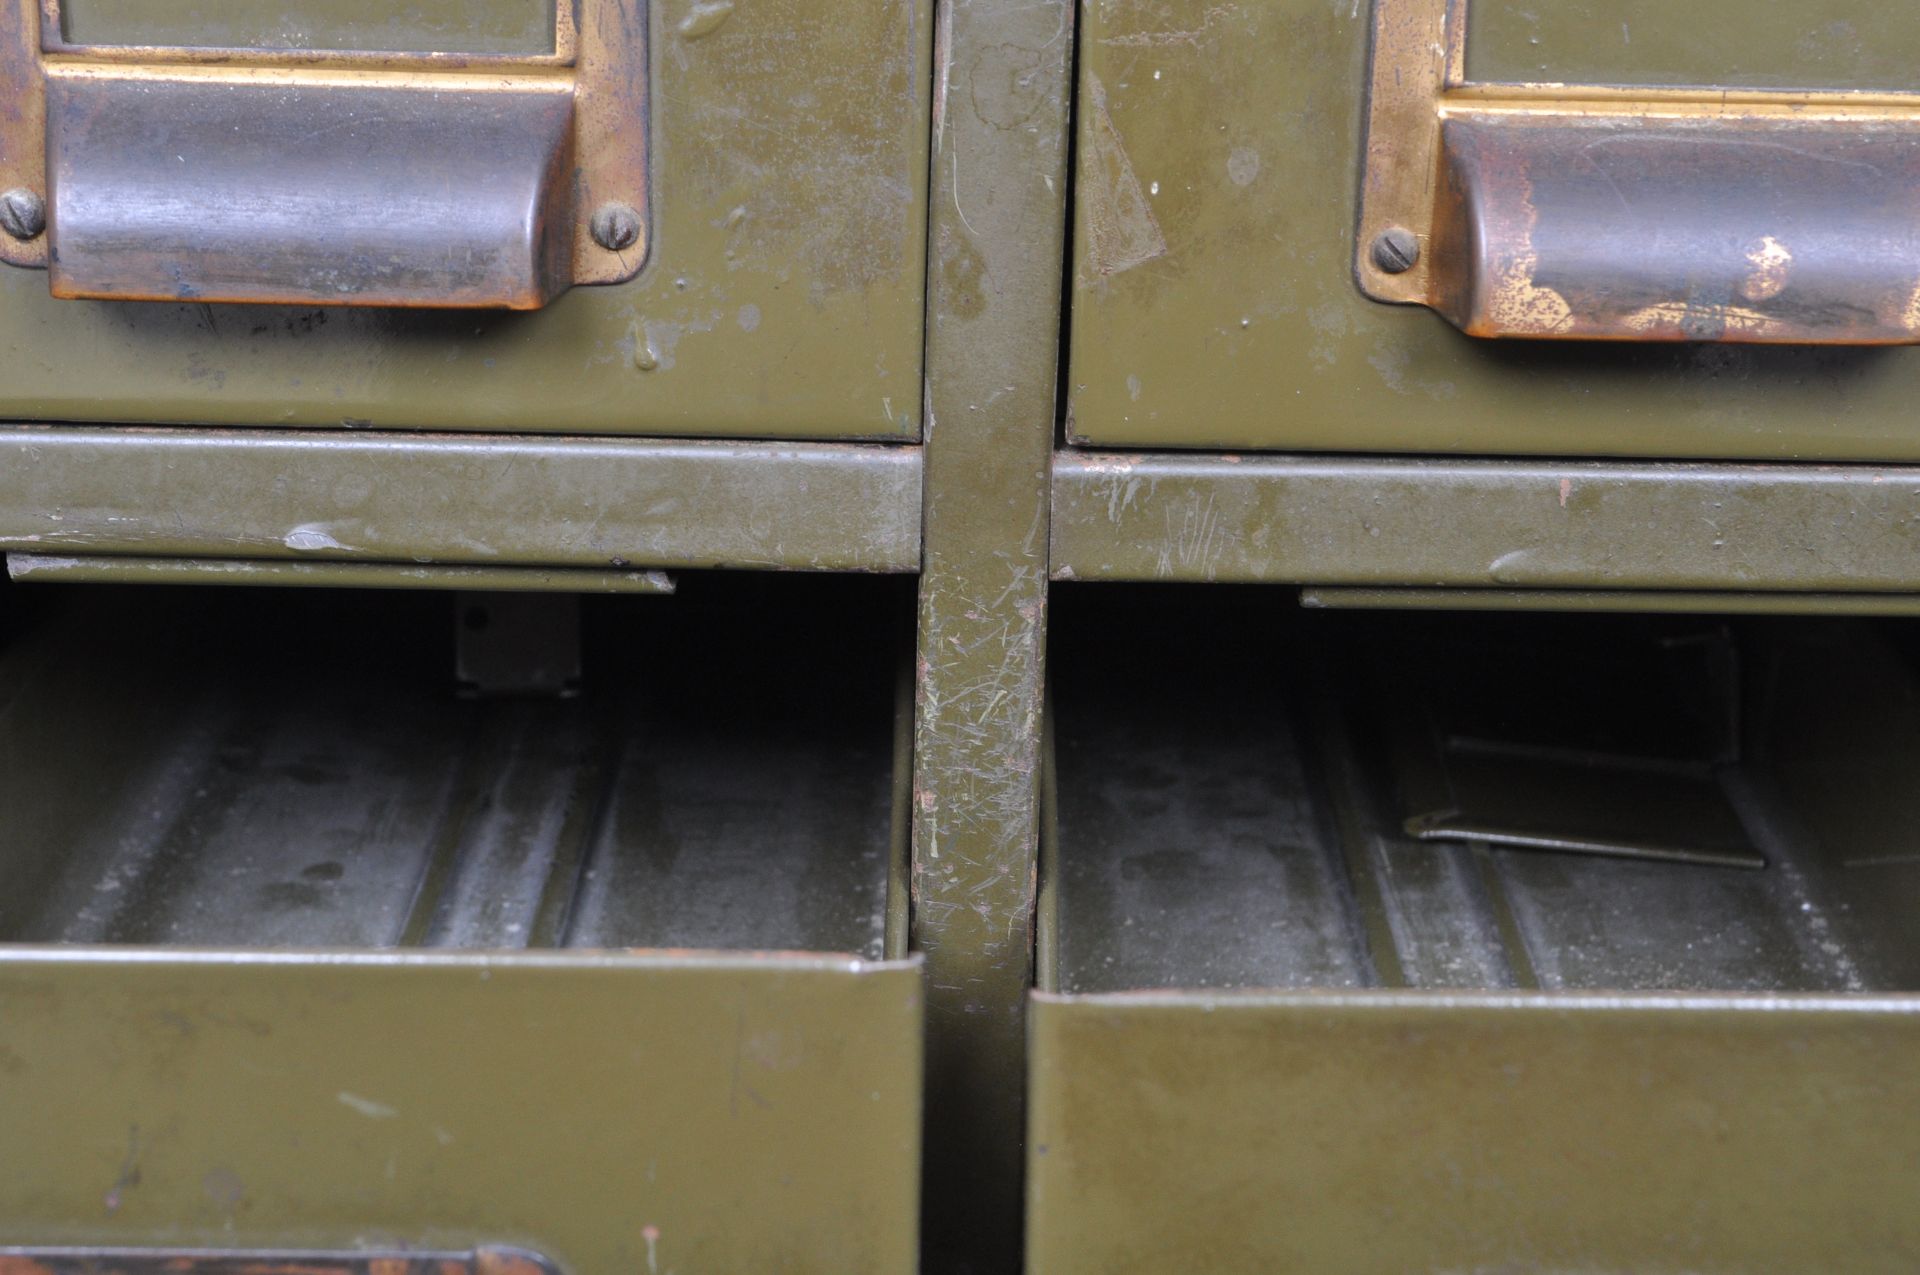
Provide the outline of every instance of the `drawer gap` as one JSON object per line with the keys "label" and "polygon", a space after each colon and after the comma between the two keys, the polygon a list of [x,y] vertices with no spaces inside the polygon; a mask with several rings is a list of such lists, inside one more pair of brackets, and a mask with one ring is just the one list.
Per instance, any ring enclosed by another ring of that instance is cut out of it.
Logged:
{"label": "drawer gap", "polygon": [[1156,989],[1411,989],[1793,993],[1884,992],[1920,989],[1920,948],[1906,919],[1920,896],[1920,802],[1903,776],[1920,762],[1920,629],[1902,617],[1301,612],[1285,589],[1062,584],[1054,614],[1057,826],[1047,935],[1063,993]]}
{"label": "drawer gap", "polygon": [[49,589],[14,584],[1,598],[0,685],[14,688],[0,712],[0,942],[260,948],[434,949],[661,948],[822,951],[881,958],[903,837],[896,818],[898,665],[910,643],[911,583],[868,577],[794,578],[696,575],[695,597],[528,597],[531,605],[581,606],[582,674],[577,695],[465,696],[454,670],[455,601],[446,593],[96,585]]}

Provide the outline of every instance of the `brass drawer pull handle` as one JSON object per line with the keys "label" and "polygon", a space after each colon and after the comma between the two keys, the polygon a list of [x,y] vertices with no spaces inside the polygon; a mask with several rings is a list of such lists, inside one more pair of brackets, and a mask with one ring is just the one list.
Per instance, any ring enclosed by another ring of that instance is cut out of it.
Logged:
{"label": "brass drawer pull handle", "polygon": [[1356,270],[1364,292],[1381,301],[1427,305],[1473,336],[1640,341],[1696,341],[1870,345],[1920,342],[1920,94],[1613,88],[1469,83],[1464,70],[1468,0],[1375,0],[1371,92]]}
{"label": "brass drawer pull handle", "polygon": [[49,269],[52,295],[66,298],[535,309],[575,284],[617,284],[635,276],[647,255],[646,42],[642,0],[559,0],[551,52],[529,56],[190,49],[73,45],[64,39],[58,0],[0,0],[0,200],[0,261]]}

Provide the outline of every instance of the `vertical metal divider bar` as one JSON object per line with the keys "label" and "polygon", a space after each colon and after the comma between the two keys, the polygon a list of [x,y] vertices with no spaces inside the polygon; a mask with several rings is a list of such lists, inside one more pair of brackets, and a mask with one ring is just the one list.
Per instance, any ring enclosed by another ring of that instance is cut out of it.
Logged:
{"label": "vertical metal divider bar", "polygon": [[928,1272],[1017,1270],[1021,1259],[1024,1187],[1025,1002],[1032,974],[1041,766],[1041,723],[1050,507],[1065,244],[1073,0],[941,0],[936,16],[930,181],[923,547],[916,682],[912,888],[914,947],[925,955],[928,999],[923,1266]]}

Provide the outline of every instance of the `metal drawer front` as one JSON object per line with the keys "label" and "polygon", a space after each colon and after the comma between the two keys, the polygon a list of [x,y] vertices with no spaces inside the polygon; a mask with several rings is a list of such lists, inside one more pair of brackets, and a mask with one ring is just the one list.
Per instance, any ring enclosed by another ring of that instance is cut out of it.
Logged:
{"label": "metal drawer front", "polygon": [[[1028,1260],[1033,1271],[1724,1270],[1901,1271],[1920,1249],[1914,1210],[1920,1091],[1907,1063],[1920,1040],[1920,955],[1910,918],[1920,879],[1920,804],[1902,778],[1920,754],[1912,619],[1863,620],[1834,609],[1804,616],[1585,613],[1585,596],[1538,599],[1569,614],[1442,611],[1447,595],[1319,595],[1317,600],[1406,611],[1298,611],[1284,590],[1179,590],[1077,585],[1055,597],[1051,811],[1042,857],[1038,993],[1030,1007]],[[1520,593],[1454,605],[1529,605]]]}
{"label": "metal drawer front", "polygon": [[573,1273],[768,1268],[909,1273],[915,1264],[919,1136],[919,973],[913,965],[797,957],[583,954],[501,956],[193,953],[16,949],[0,954],[0,1045],[6,1100],[0,1103],[0,1227],[11,1244],[234,1250],[471,1249],[478,1243],[530,1249]]}
{"label": "metal drawer front", "polygon": [[[72,1270],[68,1248],[104,1256],[156,1249],[285,1267],[440,1254],[455,1268],[516,1275],[489,1255],[531,1253],[564,1275],[679,1269],[910,1272],[917,1261],[923,974],[904,954],[907,692],[898,676],[911,597],[894,580],[690,575],[614,596],[21,583],[8,589],[0,663],[0,1219],[0,1246]],[[782,650],[768,648],[764,616],[782,615]]]}
{"label": "metal drawer front", "polygon": [[[358,0],[315,0],[277,26],[260,22],[254,5],[155,5],[131,20],[109,0],[64,0],[69,34],[115,47],[44,54],[59,71],[51,113],[55,190],[45,192],[47,231],[20,248],[56,248],[55,287],[70,295],[168,296],[160,301],[54,300],[43,270],[0,268],[0,343],[10,351],[0,404],[7,419],[745,437],[913,439],[918,437],[932,6],[867,0],[830,6],[592,0],[579,10],[639,61],[620,112],[598,111],[588,57],[569,117],[553,55],[528,51],[522,0],[500,0],[462,15],[435,5],[372,18]],[[645,139],[645,181],[581,186],[596,157]],[[140,43],[203,46],[250,40],[249,69],[200,65],[220,55]],[[537,314],[400,310],[394,304],[539,305]],[[364,308],[211,304],[211,298],[296,302],[313,298],[380,303]],[[249,76],[259,110],[203,78]],[[40,0],[7,0],[8,26],[32,21]],[[482,189],[468,208],[444,198],[449,182]],[[600,212],[624,200],[632,224],[601,226]],[[8,127],[43,147],[24,110]],[[482,111],[453,89],[492,93]],[[147,94],[147,74],[172,78]]]}
{"label": "metal drawer front", "polygon": [[[1910,341],[1907,185],[1890,174],[1908,160],[1913,82],[1889,82],[1887,49],[1912,49],[1920,33],[1909,19],[1861,3],[1857,38],[1835,38],[1840,23],[1796,7],[1760,26],[1690,8],[1683,20],[1653,6],[1560,5],[1543,17],[1526,6],[1478,0],[1460,71],[1467,84],[1444,102],[1447,166],[1420,132],[1376,124],[1373,164],[1364,151],[1375,6],[1218,6],[1114,3],[1088,12],[1083,40],[1070,393],[1072,438],[1112,446],[1821,459],[1908,459],[1920,451],[1905,410],[1920,385],[1920,355],[1905,349],[1731,347],[1722,341]],[[1611,338],[1603,347],[1465,339],[1434,313],[1371,301],[1367,295],[1432,302],[1464,327],[1483,334]],[[1726,108],[1675,76],[1693,65],[1695,86],[1763,89]],[[1410,260],[1374,261],[1381,234],[1409,230]],[[1407,44],[1406,57],[1449,63],[1443,35]],[[1570,127],[1515,139],[1503,113]],[[1601,89],[1641,62],[1654,89]],[[1699,119],[1641,128],[1642,115],[1685,109]],[[1440,13],[1441,7],[1385,0],[1381,15]],[[1742,114],[1794,116],[1741,136]],[[1414,94],[1435,137],[1435,101]],[[1588,145],[1595,129],[1618,134],[1598,151]],[[1699,45],[1701,28],[1718,32],[1711,57]]]}
{"label": "metal drawer front", "polygon": [[521,55],[285,48],[286,39],[253,32],[266,49],[202,47],[210,37],[199,21],[176,22],[168,47],[76,42],[63,0],[36,0],[0,7],[0,77],[15,105],[0,121],[0,262],[47,269],[55,298],[466,308],[537,309],[572,284],[626,283],[646,258],[647,133],[630,125],[645,114],[647,43],[619,0],[563,4],[551,13],[544,45]]}
{"label": "metal drawer front", "polygon": [[1741,1003],[1722,998],[1426,998],[1385,995],[1257,996],[1038,997],[1032,1012],[1029,1269],[1037,1273],[1160,1270],[1172,1265],[1213,1271],[1562,1270],[1621,1272],[1672,1269],[1892,1272],[1910,1268],[1920,1244],[1911,1202],[1920,1090],[1904,1061],[1920,1043],[1920,1017],[1911,1001]]}

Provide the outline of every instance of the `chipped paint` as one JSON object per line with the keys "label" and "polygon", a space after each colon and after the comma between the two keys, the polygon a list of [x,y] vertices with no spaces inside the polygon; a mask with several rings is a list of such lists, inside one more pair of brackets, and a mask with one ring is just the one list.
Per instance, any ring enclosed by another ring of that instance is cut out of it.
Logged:
{"label": "chipped paint", "polygon": [[330,526],[323,524],[308,524],[292,528],[283,538],[284,547],[298,552],[331,551],[343,550],[345,546],[333,535]]}
{"label": "chipped paint", "polygon": [[1749,302],[1762,302],[1778,296],[1786,286],[1793,263],[1793,253],[1773,235],[1765,235],[1750,247],[1745,255],[1753,270],[1741,283],[1740,292]]}
{"label": "chipped paint", "polygon": [[1199,24],[1190,28],[1131,32],[1101,38],[1099,42],[1104,45],[1125,48],[1163,48],[1180,45],[1197,48],[1214,37],[1214,27],[1234,15],[1237,6],[1230,4],[1208,5],[1201,13]]}
{"label": "chipped paint", "polygon": [[390,1106],[346,1091],[340,1091],[336,1096],[338,1102],[359,1114],[370,1119],[389,1119],[397,1117],[399,1112]]}
{"label": "chipped paint", "polygon": [[676,26],[676,34],[683,40],[692,41],[704,38],[720,28],[732,14],[734,7],[733,0],[697,0],[688,9],[686,14]]}
{"label": "chipped paint", "polygon": [[1477,335],[1529,336],[1540,337],[1561,335],[1571,330],[1575,322],[1572,308],[1564,296],[1552,288],[1540,286],[1535,278],[1538,267],[1538,254],[1520,250],[1500,260],[1491,273],[1483,303],[1485,320],[1477,320],[1472,330]]}
{"label": "chipped paint", "polygon": [[1082,168],[1083,183],[1079,191],[1079,204],[1091,268],[1100,276],[1113,276],[1160,258],[1168,252],[1167,243],[1107,109],[1106,89],[1098,77],[1088,74],[1088,90],[1092,116],[1084,139],[1089,149],[1089,163]]}

